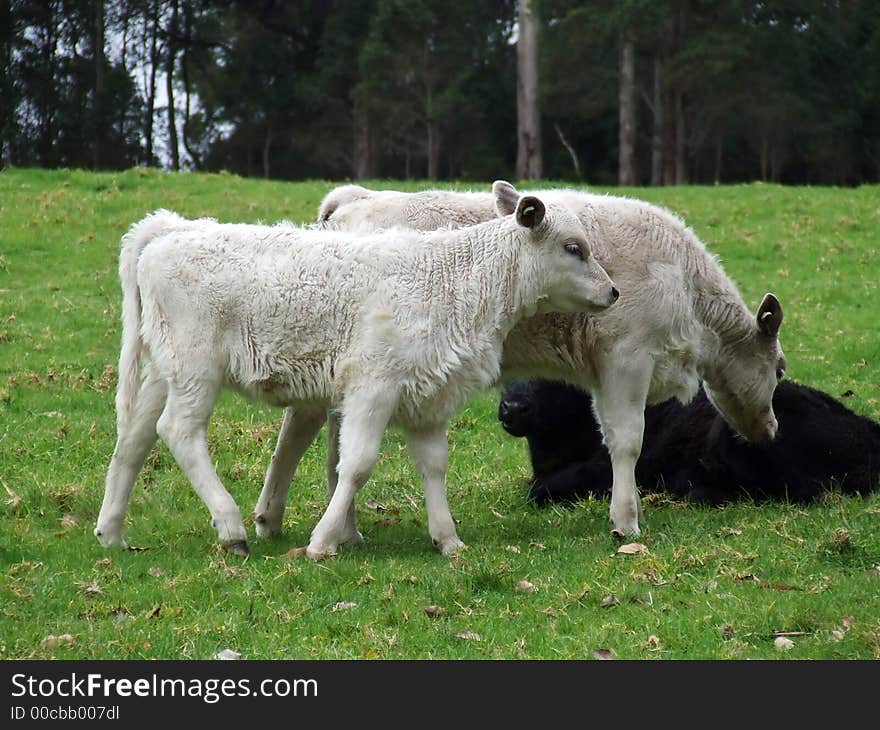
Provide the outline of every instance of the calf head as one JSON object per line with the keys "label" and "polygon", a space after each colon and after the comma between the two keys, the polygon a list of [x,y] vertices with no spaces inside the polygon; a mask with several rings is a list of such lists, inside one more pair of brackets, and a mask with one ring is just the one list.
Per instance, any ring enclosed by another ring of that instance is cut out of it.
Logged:
{"label": "calf head", "polygon": [[[369,199],[373,192],[361,186],[354,184],[336,187],[324,197],[319,206],[318,215],[318,223],[323,226],[329,225],[332,217],[342,208],[356,201]],[[336,219],[332,220],[332,224],[337,227],[345,227],[344,223],[338,220],[338,214]]]}
{"label": "calf head", "polygon": [[546,205],[539,197],[532,195],[517,196],[516,203],[511,210],[511,199],[517,193],[511,184],[497,180],[493,185],[497,211],[503,215],[513,215],[518,225],[530,230],[530,245],[537,247],[533,272],[544,294],[543,302],[539,302],[539,311],[578,312],[597,312],[605,309],[617,300],[619,293],[607,273],[593,256],[582,224],[569,210],[559,205]]}
{"label": "calf head", "polygon": [[779,426],[773,409],[773,396],[777,383],[785,374],[786,362],[777,336],[784,316],[779,300],[769,292],[764,298],[757,312],[753,330],[746,336],[730,343],[722,344],[715,363],[705,373],[703,386],[710,400],[734,430],[750,442],[772,441]]}

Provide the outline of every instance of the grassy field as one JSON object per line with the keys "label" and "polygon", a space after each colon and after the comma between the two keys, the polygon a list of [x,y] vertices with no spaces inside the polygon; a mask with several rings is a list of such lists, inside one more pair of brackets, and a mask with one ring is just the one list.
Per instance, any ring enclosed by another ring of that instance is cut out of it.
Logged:
{"label": "grassy field", "polygon": [[[829,497],[812,506],[739,504],[716,510],[656,498],[646,502],[645,554],[617,554],[604,502],[586,502],[572,509],[537,509],[524,500],[528,465],[524,442],[506,437],[495,421],[496,394],[474,398],[451,424],[450,502],[468,549],[452,560],[431,551],[419,484],[397,433],[388,433],[375,474],[358,498],[359,520],[367,542],[318,565],[284,554],[305,542],[324,505],[324,441],[308,452],[291,494],[284,537],[252,543],[246,561],[218,550],[208,514],[163,444],[156,447],[134,492],[126,534],[133,551],[103,551],[91,535],[115,438],[113,399],[121,298],[116,271],[119,238],[130,224],[157,207],[228,221],[310,220],[331,182],[287,184],[216,175],[172,175],[138,169],[113,175],[68,171],[4,170],[0,183],[0,658],[209,658],[226,647],[255,658],[590,658],[600,649],[626,659],[880,659],[880,498]],[[666,206],[683,216],[721,260],[753,310],[767,289],[779,295],[787,314],[781,335],[791,378],[825,389],[859,413],[880,419],[880,189],[789,188],[758,185],[619,190]],[[273,447],[281,412],[225,395],[212,420],[211,443],[219,474],[246,513],[253,509]],[[773,645],[782,631],[794,645],[783,655]]]}

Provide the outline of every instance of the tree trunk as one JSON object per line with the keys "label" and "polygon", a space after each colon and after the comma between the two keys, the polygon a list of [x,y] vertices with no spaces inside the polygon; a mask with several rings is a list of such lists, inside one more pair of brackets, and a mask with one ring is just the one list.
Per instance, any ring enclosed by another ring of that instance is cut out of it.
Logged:
{"label": "tree trunk", "polygon": [[427,137],[426,141],[427,149],[427,178],[434,181],[438,178],[439,166],[440,136],[435,123],[429,120],[427,123]]}
{"label": "tree trunk", "polygon": [[[54,109],[47,102],[46,96],[42,96],[36,110],[39,131],[38,135],[37,156],[41,167],[54,167],[56,163],[55,154],[53,147],[56,135],[54,121]],[[47,87],[53,87],[57,83],[55,63],[58,39],[55,33],[60,24],[53,15],[51,7],[47,7],[45,21],[43,41],[39,50],[46,78]]]}
{"label": "tree trunk", "polygon": [[271,145],[273,138],[273,130],[270,122],[267,121],[266,135],[265,138],[262,151],[262,157],[263,175],[267,180],[270,176],[270,158]]}
{"label": "tree trunk", "polygon": [[[676,124],[677,118],[673,113],[664,118],[663,137],[664,141],[663,146],[664,150],[663,157],[663,179],[665,185],[671,185],[675,184],[676,176],[676,157],[675,153],[676,135]],[[676,93],[670,89],[667,89],[664,95],[664,108],[674,112]]]}
{"label": "tree trunk", "polygon": [[681,89],[677,89],[675,97],[675,184],[680,185],[688,182],[687,170],[686,137],[686,124],[683,95]]}
{"label": "tree trunk", "polygon": [[766,135],[762,135],[761,139],[760,162],[760,179],[763,181],[767,181],[769,164],[768,159],[768,141]]}
{"label": "tree trunk", "polygon": [[635,61],[635,50],[633,40],[625,38],[620,51],[619,67],[619,155],[618,184],[631,186],[636,184],[635,163],[636,104]]}
{"label": "tree trunk", "polygon": [[[15,163],[15,139],[16,135],[14,114],[15,102],[14,87],[9,73],[0,75],[0,93],[5,103],[0,106],[0,169]],[[10,0],[0,0],[0,67],[7,70],[11,68],[12,54],[12,12]]]}
{"label": "tree trunk", "polygon": [[173,85],[174,73],[177,51],[178,16],[179,8],[178,0],[172,0],[172,15],[167,33],[166,64],[165,70],[166,74],[166,90],[168,101],[168,123],[169,145],[171,157],[171,168],[176,171],[180,171],[180,161],[179,144],[175,116],[174,93]]}
{"label": "tree trunk", "polygon": [[[154,124],[157,68],[159,59],[158,55],[157,44],[159,21],[158,12],[159,14],[158,3],[153,3],[152,8],[152,29],[150,37],[149,63],[150,67],[149,78],[147,90],[147,106],[145,124],[146,160],[147,166],[154,166],[156,162],[154,150]],[[145,18],[145,30],[151,19]]]}
{"label": "tree trunk", "polygon": [[183,146],[193,162],[193,167],[197,170],[203,166],[199,155],[192,145],[190,137],[191,107],[191,88],[189,68],[189,60],[192,43],[192,10],[189,3],[184,4],[184,44],[182,58],[182,70],[185,94],[185,110],[183,128]]}
{"label": "tree trunk", "polygon": [[105,163],[104,158],[105,136],[104,102],[105,92],[105,58],[104,54],[105,38],[105,17],[103,0],[98,0],[95,4],[95,38],[94,49],[95,71],[94,94],[94,110],[93,168],[98,171]]}
{"label": "tree trunk", "polygon": [[367,114],[360,104],[355,101],[353,124],[354,132],[353,179],[365,179],[375,177],[375,173],[369,119]]}
{"label": "tree trunk", "polygon": [[654,76],[653,81],[653,106],[652,110],[653,116],[651,173],[651,186],[663,185],[663,163],[664,129],[663,81],[662,77],[663,69],[662,59],[655,57],[653,65]]}
{"label": "tree trunk", "polygon": [[516,167],[516,176],[520,179],[540,179],[543,175],[539,98],[539,79],[538,75],[539,41],[538,32],[539,24],[532,7],[532,0],[519,0],[518,22],[519,30],[517,45],[517,111],[518,143]]}
{"label": "tree trunk", "polygon": [[[688,183],[687,158],[687,134],[684,95],[684,84],[679,74],[679,79],[676,84],[674,99],[675,127],[675,183],[679,185]],[[675,46],[678,51],[684,47],[688,23],[688,4],[686,0],[679,0],[677,10],[675,34]]]}

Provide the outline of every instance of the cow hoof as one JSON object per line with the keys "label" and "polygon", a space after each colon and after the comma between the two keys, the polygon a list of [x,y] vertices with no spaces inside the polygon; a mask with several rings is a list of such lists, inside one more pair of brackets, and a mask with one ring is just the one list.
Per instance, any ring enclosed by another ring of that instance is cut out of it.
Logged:
{"label": "cow hoof", "polygon": [[432,541],[435,547],[444,555],[454,555],[466,547],[464,543],[457,537],[454,537],[443,540],[434,540]]}
{"label": "cow hoof", "polygon": [[317,562],[330,557],[334,557],[337,553],[335,546],[329,546],[325,548],[313,547],[310,544],[306,549],[306,555],[310,560]]}
{"label": "cow hoof", "polygon": [[273,524],[267,519],[265,515],[256,515],[254,518],[255,531],[258,538],[268,538],[280,535],[282,532],[281,524]]}
{"label": "cow hoof", "polygon": [[611,532],[612,537],[620,540],[624,539],[628,537],[635,537],[640,535],[640,529],[637,527],[624,530],[619,528],[613,528]]}
{"label": "cow hoof", "polygon": [[247,557],[249,554],[249,548],[247,542],[243,540],[228,543],[223,546],[226,551],[242,557]]}

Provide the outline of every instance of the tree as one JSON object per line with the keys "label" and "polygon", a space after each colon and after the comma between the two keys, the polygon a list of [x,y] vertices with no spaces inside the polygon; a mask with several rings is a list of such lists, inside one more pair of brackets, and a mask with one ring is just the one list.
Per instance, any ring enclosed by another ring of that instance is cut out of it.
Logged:
{"label": "tree", "polygon": [[520,179],[538,179],[543,177],[543,166],[541,136],[541,122],[539,102],[539,31],[540,23],[532,4],[532,0],[519,0],[518,17],[519,30],[517,42],[517,151],[516,176]]}
{"label": "tree", "polygon": [[618,181],[620,185],[634,185],[636,181],[635,160],[636,120],[635,43],[630,37],[624,37],[620,51],[619,114],[619,148]]}

